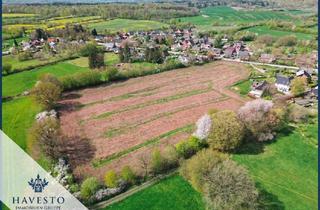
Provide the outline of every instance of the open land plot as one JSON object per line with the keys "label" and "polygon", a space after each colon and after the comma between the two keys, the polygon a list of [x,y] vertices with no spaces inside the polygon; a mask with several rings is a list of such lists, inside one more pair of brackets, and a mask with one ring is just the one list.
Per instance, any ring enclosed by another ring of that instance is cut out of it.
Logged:
{"label": "open land plot", "polygon": [[144,20],[140,20],[120,19],[113,19],[115,20],[110,20],[97,23],[90,24],[87,26],[91,29],[95,29],[94,28],[99,32],[105,32],[105,30],[107,30],[111,32],[116,32],[121,31],[125,32],[132,31],[145,30],[149,30],[160,29],[164,27],[168,27],[168,25],[167,24],[156,21]]}
{"label": "open land plot", "polygon": [[128,164],[139,170],[138,156],[149,152],[154,145],[159,145],[173,144],[187,137],[193,130],[193,125],[199,117],[211,109],[226,109],[237,110],[246,100],[227,88],[239,80],[247,78],[249,73],[245,66],[232,63],[219,61],[207,65],[191,67],[133,79],[123,82],[67,93],[65,97],[61,102],[60,118],[63,132],[71,136],[81,136],[90,140],[95,149],[95,155],[91,162],[76,168],[75,172],[77,176],[95,175],[102,178],[106,170],[112,168],[118,170],[121,165]]}

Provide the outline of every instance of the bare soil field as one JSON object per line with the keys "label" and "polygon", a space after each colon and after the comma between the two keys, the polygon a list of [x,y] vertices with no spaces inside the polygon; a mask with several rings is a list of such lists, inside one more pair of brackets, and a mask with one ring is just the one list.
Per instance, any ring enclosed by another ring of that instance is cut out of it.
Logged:
{"label": "bare soil field", "polygon": [[81,136],[89,140],[94,149],[94,156],[91,161],[76,167],[74,171],[78,178],[92,175],[102,178],[106,171],[110,169],[121,170],[122,166],[129,165],[141,173],[139,165],[141,155],[150,153],[154,146],[162,148],[166,145],[173,144],[188,137],[193,131],[196,120],[210,109],[227,109],[236,110],[247,100],[229,90],[229,86],[240,80],[247,78],[249,73],[245,66],[241,64],[219,61],[201,66],[196,66],[128,80],[107,85],[66,93],[61,103],[60,116],[62,129],[65,134],[71,136]]}

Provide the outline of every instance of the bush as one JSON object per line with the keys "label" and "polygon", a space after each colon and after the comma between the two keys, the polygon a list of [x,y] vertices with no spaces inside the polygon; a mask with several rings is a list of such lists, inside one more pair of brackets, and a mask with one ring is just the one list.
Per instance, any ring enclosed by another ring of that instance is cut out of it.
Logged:
{"label": "bush", "polygon": [[44,82],[49,82],[54,84],[59,87],[63,87],[62,86],[61,82],[57,79],[57,77],[49,73],[45,73],[47,74],[44,74],[39,77],[39,81]]}
{"label": "bush", "polygon": [[89,72],[85,72],[72,75],[65,76],[60,79],[61,82],[64,90],[71,90],[83,87],[85,87],[97,85],[105,81],[103,81],[101,73],[97,71],[87,71]]}
{"label": "bush", "polygon": [[214,209],[218,210],[231,209],[243,209],[250,210],[257,209],[258,203],[258,192],[255,186],[254,182],[249,176],[247,170],[242,167],[237,165],[234,161],[226,160],[212,167],[209,172],[205,174],[203,174],[204,186],[203,188],[205,201],[206,201],[207,209]]}
{"label": "bush", "polygon": [[3,74],[7,74],[11,73],[12,67],[12,65],[8,63],[4,63],[2,69]]}
{"label": "bush", "polygon": [[156,149],[152,152],[151,157],[151,170],[152,170],[154,174],[159,174],[165,172],[167,169],[167,163],[166,159],[163,156],[158,149]]}
{"label": "bush", "polygon": [[21,61],[25,61],[30,60],[34,57],[32,57],[32,53],[29,51],[25,51],[18,54],[18,60]]}
{"label": "bush", "polygon": [[194,156],[190,159],[184,162],[180,169],[180,173],[183,177],[187,179],[196,190],[203,193],[205,181],[204,180],[204,175],[210,172],[216,165],[220,163],[227,158],[227,156],[221,153],[214,151],[210,149],[206,149],[199,152]]}
{"label": "bush", "polygon": [[62,89],[60,87],[53,83],[49,82],[45,82],[39,81],[34,87],[31,92],[37,102],[41,105],[47,110],[51,109],[55,106],[56,102],[60,99],[62,93]]}
{"label": "bush", "polygon": [[81,197],[85,199],[89,199],[90,197],[94,195],[94,194],[99,188],[99,184],[98,180],[94,177],[90,177],[92,178],[87,178],[81,185],[80,193]]}
{"label": "bush", "polygon": [[272,140],[274,137],[274,133],[279,127],[281,123],[281,119],[278,114],[274,108],[273,110],[273,104],[271,101],[267,101],[262,99],[258,99],[253,101],[248,102],[238,110],[238,116],[245,125],[245,126],[255,139],[259,141],[263,141]]}
{"label": "bush", "polygon": [[71,186],[70,184],[69,190],[72,194],[73,193],[80,191],[80,186],[77,184],[72,184]]}
{"label": "bush", "polygon": [[308,122],[309,117],[311,117],[312,116],[308,108],[303,107],[295,104],[291,104],[288,108],[288,119],[290,122],[301,123],[305,122],[304,123]]}
{"label": "bush", "polygon": [[258,36],[256,40],[257,43],[264,44],[268,46],[272,46],[275,40],[273,36],[268,35],[264,35],[262,36]]}
{"label": "bush", "polygon": [[236,114],[232,111],[226,111],[221,111],[216,113],[211,116],[212,122],[212,127],[210,133],[208,137],[208,143],[211,148],[221,151],[230,151],[234,150],[238,148],[242,142],[244,134],[244,127],[242,123],[238,118]]}
{"label": "bush", "polygon": [[170,145],[168,146],[164,149],[164,156],[167,162],[168,168],[174,168],[178,166],[179,164],[179,157],[177,152],[174,146]]}
{"label": "bush", "polygon": [[285,36],[278,39],[276,43],[276,46],[283,46],[292,47],[296,45],[297,43],[297,38],[295,36],[289,35],[291,36]]}
{"label": "bush", "polygon": [[136,183],[136,176],[135,174],[129,166],[124,166],[121,171],[121,178],[128,183],[133,185],[134,184]]}
{"label": "bush", "polygon": [[114,170],[112,170],[108,171],[105,175],[105,179],[104,177],[105,184],[107,187],[114,188],[118,186],[118,177]]}
{"label": "bush", "polygon": [[307,79],[304,77],[297,77],[293,79],[291,83],[291,93],[295,96],[299,96],[306,92],[307,86]]}
{"label": "bush", "polygon": [[186,140],[180,142],[175,145],[176,150],[179,156],[179,157],[188,158],[190,157],[200,150],[204,147],[204,144],[197,138],[193,136],[192,136]]}

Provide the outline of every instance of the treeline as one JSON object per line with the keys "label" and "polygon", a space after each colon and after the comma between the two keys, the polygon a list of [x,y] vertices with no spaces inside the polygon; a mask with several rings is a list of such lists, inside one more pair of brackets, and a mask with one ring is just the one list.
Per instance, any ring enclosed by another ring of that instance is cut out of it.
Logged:
{"label": "treeline", "polygon": [[138,19],[148,19],[146,20],[155,19],[165,19],[181,17],[198,15],[199,11],[194,8],[190,9],[189,7],[185,6],[169,4],[155,4],[152,3],[148,4],[106,4],[86,5],[82,4],[76,5],[64,5],[60,4],[56,5],[3,5],[3,13],[35,13],[44,18],[72,16],[100,16],[106,19],[115,18]]}

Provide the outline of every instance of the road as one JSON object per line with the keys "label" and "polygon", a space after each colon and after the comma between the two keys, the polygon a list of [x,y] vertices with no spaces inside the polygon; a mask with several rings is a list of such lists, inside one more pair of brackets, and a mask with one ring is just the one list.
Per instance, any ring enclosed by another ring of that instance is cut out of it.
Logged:
{"label": "road", "polygon": [[[253,65],[261,65],[273,67],[282,68],[288,69],[299,70],[300,68],[296,66],[290,66],[284,65],[270,64],[257,62],[247,61],[242,61],[238,59],[234,59],[222,58],[222,60],[234,62],[243,63]],[[315,69],[311,69],[315,72],[319,71],[316,69]]]}

